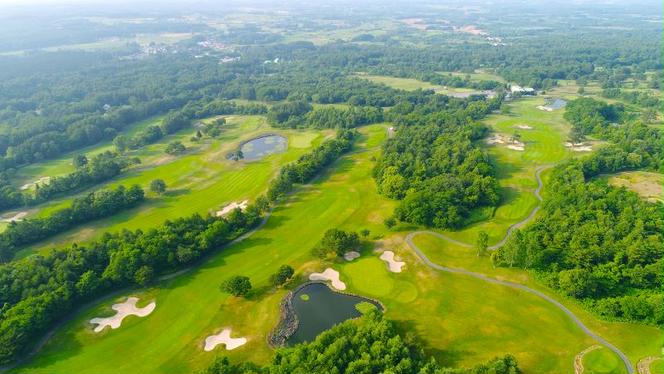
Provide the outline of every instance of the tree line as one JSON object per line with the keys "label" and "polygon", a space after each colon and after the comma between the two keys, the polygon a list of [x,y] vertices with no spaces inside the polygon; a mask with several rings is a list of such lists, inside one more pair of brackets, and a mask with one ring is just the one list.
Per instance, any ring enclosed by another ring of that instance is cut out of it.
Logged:
{"label": "tree line", "polygon": [[346,108],[330,107],[326,107],[314,109],[310,104],[304,101],[296,101],[272,105],[267,114],[268,121],[273,127],[286,128],[300,128],[311,127],[319,129],[330,128],[352,128],[368,124],[382,122],[384,117],[382,108],[351,106]]}
{"label": "tree line", "polygon": [[74,199],[70,207],[58,210],[46,217],[42,218],[27,219],[18,222],[14,221],[10,222],[5,230],[0,235],[0,261],[10,261],[17,250],[26,245],[32,244],[67,230],[79,224],[88,222],[97,219],[110,216],[120,211],[134,207],[141,203],[144,199],[144,191],[140,186],[134,185],[127,189],[123,185],[111,190],[102,190],[90,193],[83,197]]}

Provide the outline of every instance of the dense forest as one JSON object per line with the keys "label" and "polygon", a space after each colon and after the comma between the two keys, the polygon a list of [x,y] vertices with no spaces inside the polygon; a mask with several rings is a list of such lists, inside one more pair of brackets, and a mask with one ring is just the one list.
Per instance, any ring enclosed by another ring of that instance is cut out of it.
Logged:
{"label": "dense forest", "polygon": [[545,283],[569,295],[580,299],[598,314],[606,318],[662,325],[662,290],[664,279],[662,272],[662,248],[664,226],[661,203],[653,203],[642,200],[636,193],[610,186],[604,181],[594,178],[602,174],[635,169],[662,170],[662,132],[637,122],[625,121],[620,110],[613,106],[591,99],[578,99],[569,104],[565,116],[579,133],[591,133],[613,142],[587,157],[567,162],[556,167],[548,183],[548,195],[543,203],[541,212],[536,221],[518,232],[492,256],[495,263],[505,266],[518,266],[537,271]]}
{"label": "dense forest", "polygon": [[386,319],[377,311],[371,311],[360,318],[344,322],[322,333],[312,342],[299,344],[291,348],[278,349],[269,365],[262,367],[249,363],[234,365],[225,357],[218,357],[204,373],[209,374],[298,374],[321,373],[348,373],[367,374],[371,373],[420,374],[515,374],[519,373],[517,362],[513,357],[508,355],[468,369],[453,369],[441,367],[433,358],[429,357],[416,344],[406,341],[399,333],[394,323]]}
{"label": "dense forest", "polygon": [[374,174],[379,192],[391,198],[401,200],[395,211],[395,217],[404,222],[441,228],[460,228],[474,207],[497,205],[499,199],[497,182],[493,176],[493,169],[486,154],[476,145],[476,141],[484,137],[488,129],[481,124],[473,122],[500,106],[501,98],[460,100],[438,95],[415,95],[400,102],[389,112],[389,119],[399,126],[394,137],[387,141],[374,170]]}

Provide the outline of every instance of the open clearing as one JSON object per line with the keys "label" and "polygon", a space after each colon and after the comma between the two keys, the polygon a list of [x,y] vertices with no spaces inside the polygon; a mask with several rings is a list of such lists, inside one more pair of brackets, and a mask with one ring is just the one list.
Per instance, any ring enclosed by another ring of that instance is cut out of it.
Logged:
{"label": "open clearing", "polygon": [[477,92],[477,90],[466,88],[462,88],[446,87],[410,78],[400,78],[387,76],[383,76],[363,74],[357,74],[358,77],[369,80],[375,83],[383,84],[396,89],[400,89],[408,91],[413,91],[418,89],[427,90],[432,90],[439,94],[450,95],[457,95],[466,96],[471,93]]}
{"label": "open clearing", "polygon": [[635,192],[645,199],[656,201],[664,202],[664,193],[663,178],[662,174],[650,172],[636,171],[632,171],[630,172],[624,172],[608,177],[608,180],[611,185],[625,187]]}
{"label": "open clearing", "polygon": [[[370,151],[353,153],[344,157],[314,183],[302,187],[276,208],[265,226],[243,241],[216,254],[198,268],[145,289],[130,291],[142,299],[156,299],[161,305],[147,319],[128,319],[121,328],[98,336],[85,327],[91,317],[99,314],[108,300],[82,311],[62,328],[33,360],[15,371],[29,373],[121,373],[194,372],[208,365],[213,356],[201,349],[201,342],[220,326],[232,325],[234,330],[251,337],[242,348],[223,352],[235,362],[242,360],[264,363],[272,354],[264,339],[278,321],[278,305],[287,290],[270,288],[269,278],[283,263],[293,266],[298,274],[306,274],[330,267],[337,269],[349,292],[377,298],[385,304],[387,317],[396,321],[399,328],[416,334],[427,352],[433,354],[442,364],[456,367],[471,366],[499,355],[515,354],[524,373],[570,373],[575,355],[593,342],[560,311],[538,298],[509,288],[454,274],[440,273],[423,265],[403,242],[403,234],[387,232],[381,221],[392,213],[395,203],[377,195],[371,175],[372,157],[380,151],[374,147],[386,138],[386,125],[362,127],[367,137],[357,148]],[[397,251],[408,265],[408,271],[397,274],[390,272],[379,256],[365,256],[348,263],[342,259],[330,263],[313,258],[310,251],[328,228],[345,229],[367,228],[377,237],[382,237],[375,249]],[[639,358],[659,353],[662,332],[655,328],[631,324],[599,322],[572,301],[555,295],[589,326],[625,351],[635,363]],[[458,247],[432,236],[420,235],[417,240],[437,262],[467,268],[541,289],[526,271],[513,269],[493,269],[488,258],[478,258],[472,249]],[[532,133],[534,146],[517,156],[544,163],[556,155],[563,158],[566,154],[558,133],[545,131],[534,122]],[[254,289],[246,299],[231,297],[218,291],[219,282],[232,275],[250,276]],[[519,177],[533,183],[524,185],[523,191],[535,200],[525,214],[537,203],[532,194],[534,178],[522,160],[525,170],[503,169],[501,184]],[[557,140],[547,154],[543,154],[544,145],[537,145],[535,140],[548,137]],[[495,237],[504,235],[505,225],[523,218],[519,215],[496,226]]]}

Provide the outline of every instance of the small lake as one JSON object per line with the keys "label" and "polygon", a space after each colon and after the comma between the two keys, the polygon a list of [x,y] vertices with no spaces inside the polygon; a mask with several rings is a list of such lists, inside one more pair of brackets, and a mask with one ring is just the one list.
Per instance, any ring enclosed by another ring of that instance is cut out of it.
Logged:
{"label": "small lake", "polygon": [[329,287],[321,283],[311,283],[298,290],[293,296],[292,303],[299,320],[298,328],[295,332],[288,340],[289,345],[314,340],[317,335],[339,323],[349,319],[360,317],[361,313],[356,308],[357,303],[367,302],[372,304],[382,311],[382,306],[375,301],[357,296],[343,294],[332,291]]}
{"label": "small lake", "polygon": [[272,154],[283,152],[287,149],[287,140],[285,137],[278,135],[269,135],[253,139],[241,145],[240,150],[241,150],[245,161],[251,161],[258,160]]}
{"label": "small lake", "polygon": [[554,110],[560,109],[566,106],[567,103],[566,100],[560,99],[555,99],[547,105],[550,108]]}

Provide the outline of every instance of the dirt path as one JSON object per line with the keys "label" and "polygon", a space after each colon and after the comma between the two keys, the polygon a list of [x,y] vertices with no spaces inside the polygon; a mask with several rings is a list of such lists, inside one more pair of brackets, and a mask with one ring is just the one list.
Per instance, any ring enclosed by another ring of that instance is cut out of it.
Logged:
{"label": "dirt path", "polygon": [[602,348],[600,345],[593,345],[585,349],[576,355],[574,361],[574,368],[575,374],[583,374],[584,371],[583,362],[584,355],[594,350]]}
{"label": "dirt path", "polygon": [[[441,234],[426,230],[413,232],[406,236],[405,241],[423,262],[428,266],[436,270],[469,276],[491,283],[505,286],[520,290],[534,295],[543,299],[566,314],[572,321],[577,326],[588,336],[618,355],[625,365],[628,373],[632,374],[635,372],[632,364],[628,357],[616,347],[592,331],[580,321],[576,315],[561,303],[549,296],[539,291],[518,283],[491,278],[485,275],[458,268],[450,268],[432,262],[413,241],[414,237],[421,234],[430,234],[456,244],[466,247],[472,247],[472,245],[458,241]],[[510,226],[504,238],[500,242],[488,248],[494,250],[504,245],[514,230],[525,225],[531,221],[541,206],[537,205],[525,219]],[[537,169],[536,173],[536,177],[538,185],[534,193],[538,200],[543,201],[540,193],[543,186],[541,178],[541,172],[551,166],[546,165]]]}

